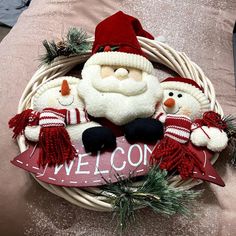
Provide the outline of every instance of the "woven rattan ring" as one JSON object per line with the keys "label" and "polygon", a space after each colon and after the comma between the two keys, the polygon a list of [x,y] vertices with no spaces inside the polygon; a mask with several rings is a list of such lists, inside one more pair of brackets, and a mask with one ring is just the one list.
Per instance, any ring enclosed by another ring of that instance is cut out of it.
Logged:
{"label": "woven rattan ring", "polygon": [[[223,112],[221,106],[216,100],[214,87],[209,79],[205,75],[199,66],[192,62],[185,54],[175,50],[166,44],[155,40],[151,40],[142,37],[138,37],[138,40],[143,50],[150,61],[159,63],[164,65],[182,77],[191,78],[203,87],[204,91],[210,102],[211,106],[211,110],[215,111],[223,117]],[[64,76],[73,68],[79,64],[84,63],[89,58],[90,52],[87,52],[86,54],[78,56],[62,57],[58,57],[54,62],[49,65],[44,65],[39,68],[28,83],[21,97],[18,108],[18,113],[19,113],[26,109],[31,107],[31,101],[38,88],[44,83],[60,76]],[[101,191],[99,187],[78,188],[60,187],[44,183],[35,178],[44,188],[53,193],[78,206],[88,209],[99,211],[112,211],[113,209],[112,205],[109,201],[108,195],[112,193]],[[199,180],[189,179],[185,181],[181,180],[180,176],[175,176],[169,179],[169,185],[176,188],[189,189],[203,182]],[[17,141],[21,152],[25,151],[27,148],[26,140],[22,134]],[[212,160],[213,164],[217,159],[219,154],[215,154]],[[92,43],[95,39],[92,37],[86,40]]]}

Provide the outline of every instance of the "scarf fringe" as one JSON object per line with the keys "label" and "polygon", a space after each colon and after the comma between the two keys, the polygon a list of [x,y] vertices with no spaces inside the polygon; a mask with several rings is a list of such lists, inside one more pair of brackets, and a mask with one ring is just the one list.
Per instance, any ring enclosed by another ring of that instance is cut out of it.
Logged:
{"label": "scarf fringe", "polygon": [[22,133],[27,125],[28,125],[29,121],[29,117],[30,117],[33,110],[32,109],[28,109],[26,110],[25,110],[19,114],[15,115],[13,118],[12,117],[8,123],[9,127],[9,128],[13,128],[13,133],[14,133],[12,137],[15,139],[16,138]]}
{"label": "scarf fringe", "polygon": [[195,153],[194,153],[183,144],[180,143],[168,137],[164,137],[155,147],[152,153],[151,158],[153,164],[158,164],[161,169],[166,169],[167,171],[178,170],[179,173],[183,180],[189,177],[192,177],[193,174],[193,170],[195,166],[203,173],[205,173],[205,171],[203,167],[203,164],[199,159]]}
{"label": "scarf fringe", "polygon": [[65,162],[69,163],[72,159],[73,160],[76,155],[76,151],[74,147],[72,146],[70,138],[64,126],[60,126],[62,127],[42,127],[40,131],[39,142],[40,150],[38,162],[38,165],[45,167],[47,163],[48,165],[49,166],[53,166],[62,164]]}

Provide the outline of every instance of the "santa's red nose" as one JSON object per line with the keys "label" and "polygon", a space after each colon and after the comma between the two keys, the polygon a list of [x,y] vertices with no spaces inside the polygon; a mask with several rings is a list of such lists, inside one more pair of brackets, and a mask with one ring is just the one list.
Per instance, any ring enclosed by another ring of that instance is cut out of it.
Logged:
{"label": "santa's red nose", "polygon": [[172,98],[168,98],[164,103],[165,106],[170,108],[174,106],[175,104],[175,100]]}
{"label": "santa's red nose", "polygon": [[66,96],[70,94],[70,90],[69,85],[67,81],[68,80],[63,80],[63,81],[61,85],[61,94],[62,96]]}

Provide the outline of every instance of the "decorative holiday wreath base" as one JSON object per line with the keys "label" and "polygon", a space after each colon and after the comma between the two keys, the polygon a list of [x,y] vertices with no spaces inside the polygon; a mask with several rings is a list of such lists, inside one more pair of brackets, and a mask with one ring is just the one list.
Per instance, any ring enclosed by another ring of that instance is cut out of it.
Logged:
{"label": "decorative holiday wreath base", "polygon": [[[113,173],[113,182],[103,178],[105,185],[92,187],[75,187],[68,185],[60,186],[53,184],[49,181],[45,182],[42,173],[41,177],[34,172],[28,169],[28,162],[24,169],[28,170],[39,184],[52,193],[63,198],[69,202],[76,205],[90,210],[114,212],[118,215],[119,223],[118,225],[121,230],[125,229],[128,219],[134,219],[134,210],[145,207],[150,207],[154,212],[172,215],[176,213],[180,213],[184,214],[188,212],[186,205],[198,196],[200,192],[196,192],[190,189],[203,182],[198,178],[199,173],[195,174],[195,179],[191,178],[183,180],[179,175],[169,174],[164,170],[160,170],[158,166],[153,166],[146,170],[147,175],[139,177],[131,172],[129,178],[124,178],[118,173]],[[18,109],[18,114],[23,111],[32,107],[32,99],[38,90],[47,82],[65,75],[78,65],[87,61],[91,54],[91,46],[94,41],[93,37],[88,38],[85,32],[72,28],[67,35],[67,39],[58,43],[43,41],[47,52],[42,58],[43,63],[33,76],[27,85],[20,99]],[[215,111],[223,118],[223,111],[216,99],[214,87],[198,65],[193,62],[183,53],[179,52],[162,42],[141,37],[137,37],[142,50],[150,61],[161,64],[175,72],[181,77],[186,78],[190,78],[203,88],[204,92],[210,103],[210,110]],[[16,138],[21,152],[34,152],[35,148],[29,146],[23,134]],[[203,151],[205,160],[204,163],[208,160],[208,165],[213,169],[211,166],[219,157],[219,153],[211,154]],[[20,167],[23,163],[23,159],[16,158],[11,162]],[[228,117],[230,122],[234,125],[234,119]],[[122,145],[121,138],[116,138]],[[200,179],[205,179],[202,175]]]}

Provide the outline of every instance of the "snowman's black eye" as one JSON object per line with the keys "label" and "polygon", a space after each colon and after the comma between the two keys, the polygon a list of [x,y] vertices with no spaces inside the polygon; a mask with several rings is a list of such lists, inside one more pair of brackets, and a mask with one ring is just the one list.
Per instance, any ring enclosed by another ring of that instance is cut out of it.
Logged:
{"label": "snowman's black eye", "polygon": [[61,90],[58,91],[61,93]]}
{"label": "snowman's black eye", "polygon": [[183,95],[182,94],[178,94],[178,96],[180,99]]}
{"label": "snowman's black eye", "polygon": [[169,92],[169,96],[173,96],[174,95],[173,92]]}

